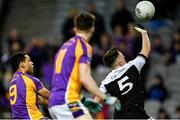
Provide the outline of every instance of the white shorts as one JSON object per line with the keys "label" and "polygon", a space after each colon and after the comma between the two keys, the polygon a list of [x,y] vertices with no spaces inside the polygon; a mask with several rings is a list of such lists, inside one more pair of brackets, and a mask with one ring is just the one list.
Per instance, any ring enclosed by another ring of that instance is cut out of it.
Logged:
{"label": "white shorts", "polygon": [[66,103],[62,105],[56,105],[49,108],[49,112],[52,118],[54,119],[67,120],[74,119],[83,115],[88,114],[90,113],[88,111],[83,104],[78,102],[73,102],[75,103],[67,104]]}

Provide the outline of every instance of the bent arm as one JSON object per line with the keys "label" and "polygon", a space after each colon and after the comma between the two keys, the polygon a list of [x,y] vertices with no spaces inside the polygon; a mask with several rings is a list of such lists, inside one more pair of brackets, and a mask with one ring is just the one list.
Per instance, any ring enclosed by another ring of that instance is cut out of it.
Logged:
{"label": "bent arm", "polygon": [[151,50],[151,46],[150,41],[148,36],[147,31],[137,26],[133,27],[139,32],[141,33],[142,39],[142,48],[140,54],[145,55],[143,56],[148,57]]}
{"label": "bent arm", "polygon": [[147,32],[143,32],[142,34],[141,32],[142,38],[142,49],[140,53],[141,54],[142,54],[147,57],[148,57],[151,50],[151,46],[148,35],[147,36]]}
{"label": "bent arm", "polygon": [[43,97],[38,95],[38,101],[40,105],[48,105],[48,99],[43,98]]}
{"label": "bent arm", "polygon": [[45,99],[47,99],[48,101],[50,94],[49,90],[44,87],[38,91],[38,94]]}

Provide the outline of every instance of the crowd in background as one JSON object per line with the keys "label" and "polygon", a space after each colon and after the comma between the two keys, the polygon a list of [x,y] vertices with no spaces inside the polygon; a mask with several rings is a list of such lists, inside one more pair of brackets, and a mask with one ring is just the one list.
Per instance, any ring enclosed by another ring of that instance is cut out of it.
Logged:
{"label": "crowd in background", "polygon": [[[33,36],[28,42],[24,42],[26,37],[21,34],[18,30],[18,28],[13,28],[9,30],[9,34],[2,44],[3,45],[2,50],[0,56],[0,96],[0,118],[6,113],[10,111],[8,90],[8,86],[9,82],[12,78],[13,72],[11,68],[8,63],[8,60],[11,55],[19,51],[26,51],[29,55],[34,63],[35,69],[34,75],[42,80],[42,81],[47,88],[50,89],[53,66],[54,59],[53,58],[58,49],[60,48],[61,44],[55,45],[49,44],[48,40],[45,40],[38,36]],[[124,5],[122,0],[118,0],[117,5],[117,9],[112,13],[109,25],[111,30],[110,34],[106,28],[105,21],[103,16],[96,10],[95,4],[91,1],[87,3],[87,11],[91,13],[96,16],[95,29],[95,33],[91,39],[90,43],[93,47],[93,53],[91,65],[93,71],[99,68],[97,67],[103,66],[102,58],[106,51],[112,47],[116,47],[124,54],[127,61],[131,60],[137,56],[141,49],[141,36],[137,32],[133,30],[133,24],[135,21],[132,15]],[[146,92],[146,100],[149,99],[158,101],[162,103],[171,96],[167,88],[164,84],[164,79],[162,75],[158,73],[155,75],[154,84],[147,89],[146,86],[147,76],[153,60],[157,58],[154,56],[160,56],[165,59],[163,59],[163,64],[167,66],[173,64],[180,64],[180,27],[176,29],[171,38],[169,48],[164,44],[162,36],[154,31],[152,32],[156,26],[157,29],[159,24],[154,25],[150,30],[150,36],[152,44],[152,56],[150,57],[142,71],[142,81],[144,85],[144,89]],[[62,41],[66,41],[74,35],[73,28],[73,17],[78,13],[78,9],[73,9],[75,10],[70,11],[69,17],[65,19],[62,30],[63,37]],[[156,14],[155,18],[152,20],[152,24],[155,21],[161,21],[164,19],[168,19],[173,22],[176,16],[175,8],[162,15],[161,16],[161,12]],[[171,116],[165,108],[160,108],[156,117],[159,118],[171,118]],[[104,106],[103,111],[95,116],[98,118],[109,118],[108,106]],[[180,105],[175,110],[176,118],[180,118]],[[47,111],[46,106],[43,110]],[[159,26],[166,26],[166,24],[162,24],[164,25]]]}

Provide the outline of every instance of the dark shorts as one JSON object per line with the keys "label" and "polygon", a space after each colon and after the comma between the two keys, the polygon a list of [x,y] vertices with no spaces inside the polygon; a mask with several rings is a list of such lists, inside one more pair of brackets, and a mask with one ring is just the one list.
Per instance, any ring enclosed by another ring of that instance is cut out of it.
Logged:
{"label": "dark shorts", "polygon": [[144,109],[139,109],[135,108],[133,109],[134,108],[120,111],[115,111],[114,114],[114,119],[149,119],[150,118],[147,114]]}

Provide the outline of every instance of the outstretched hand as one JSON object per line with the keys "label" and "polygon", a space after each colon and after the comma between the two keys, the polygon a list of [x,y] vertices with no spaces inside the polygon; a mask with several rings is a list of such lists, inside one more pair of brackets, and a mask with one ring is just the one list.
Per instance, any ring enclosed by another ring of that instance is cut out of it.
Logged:
{"label": "outstretched hand", "polygon": [[93,113],[97,113],[101,111],[103,106],[102,105],[101,103],[98,103],[91,99],[87,98],[84,98],[84,96],[81,100],[81,101],[84,105],[85,107],[89,109],[89,111]]}
{"label": "outstretched hand", "polygon": [[138,24],[135,24],[134,27],[135,30],[141,33],[146,33],[147,32],[143,26]]}
{"label": "outstretched hand", "polygon": [[105,102],[106,104],[114,106],[117,111],[120,111],[121,109],[121,104],[119,100],[115,97],[113,97],[107,96]]}

